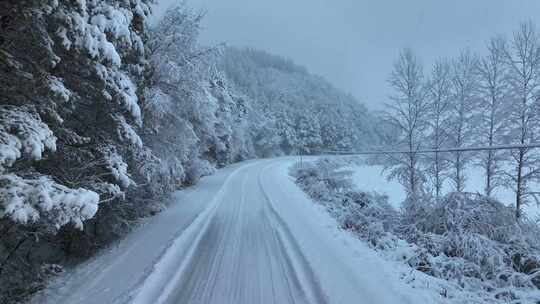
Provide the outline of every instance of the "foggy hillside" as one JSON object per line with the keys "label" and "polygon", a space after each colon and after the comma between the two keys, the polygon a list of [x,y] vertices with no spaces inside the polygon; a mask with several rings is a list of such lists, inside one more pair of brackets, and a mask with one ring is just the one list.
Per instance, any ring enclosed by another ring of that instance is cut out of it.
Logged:
{"label": "foggy hillside", "polygon": [[[266,120],[264,128],[269,129],[280,137],[277,146],[286,153],[309,153],[321,151],[358,149],[376,143],[376,136],[374,130],[374,118],[364,105],[353,97],[337,89],[322,78],[308,73],[304,67],[298,66],[289,60],[260,51],[252,49],[227,48],[220,59],[219,66],[234,86],[249,98],[252,104],[254,115]],[[271,134],[260,134],[256,137],[266,140],[272,138]]]}

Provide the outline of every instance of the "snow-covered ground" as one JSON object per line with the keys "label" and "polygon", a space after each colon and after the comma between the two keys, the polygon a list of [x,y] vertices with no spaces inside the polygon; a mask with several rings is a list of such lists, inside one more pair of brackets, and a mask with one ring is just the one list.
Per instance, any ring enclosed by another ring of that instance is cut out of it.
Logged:
{"label": "snow-covered ground", "polygon": [[[393,208],[399,208],[405,196],[399,183],[386,180],[381,173],[382,167],[376,166],[356,165],[363,162],[354,159],[328,156],[305,165],[299,164],[291,169],[291,175],[302,190],[332,215],[340,227],[349,231],[376,251],[378,255],[390,263],[399,261],[404,267],[395,267],[403,281],[417,289],[436,291],[445,299],[445,303],[539,303],[540,296],[530,270],[522,267],[516,257],[531,256],[527,265],[536,265],[538,229],[527,222],[519,226],[514,225],[512,209],[504,208],[498,203],[473,195],[451,195],[439,204],[426,209],[425,214],[413,223],[424,223],[425,230],[410,228],[405,220],[412,220],[407,214],[397,213],[389,207],[387,201],[393,203]],[[387,194],[388,200],[381,197],[380,193]],[[508,281],[508,275],[519,279]],[[358,191],[377,192],[373,194],[362,193]],[[481,174],[476,176],[481,182]]]}
{"label": "snow-covered ground", "polygon": [[339,229],[337,223],[322,206],[315,204],[299,189],[288,175],[288,168],[298,159],[292,158],[249,161],[218,171],[215,175],[203,178],[197,186],[176,194],[169,209],[150,220],[123,241],[100,256],[60,277],[41,295],[35,298],[34,303],[74,304],[105,303],[159,303],[236,304],[273,303],[277,304],[298,303],[377,303],[384,304],[407,303],[444,303],[437,290],[425,284],[408,284],[402,279],[411,270],[402,263],[384,260],[364,243],[348,232]]}
{"label": "snow-covered ground", "polygon": [[[383,171],[383,166],[377,165],[359,165],[347,167],[346,169],[354,171],[352,178],[354,182],[360,190],[367,191],[375,191],[382,194],[386,194],[389,198],[389,203],[398,209],[405,198],[405,193],[402,186],[396,180],[387,180],[385,173]],[[467,177],[466,191],[474,193],[483,193],[484,179],[482,171],[477,168],[469,168],[466,173]],[[493,196],[505,204],[512,204],[515,199],[514,193],[510,189],[502,188],[497,188]],[[524,212],[532,218],[540,217],[540,206],[533,204],[524,207]],[[445,191],[449,190],[450,186],[446,184]]]}

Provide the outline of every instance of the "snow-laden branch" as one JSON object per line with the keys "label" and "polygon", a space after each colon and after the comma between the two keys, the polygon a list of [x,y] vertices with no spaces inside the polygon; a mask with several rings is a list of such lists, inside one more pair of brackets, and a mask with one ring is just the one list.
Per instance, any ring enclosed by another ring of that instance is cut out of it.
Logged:
{"label": "snow-laden branch", "polygon": [[71,223],[81,229],[83,221],[92,218],[98,209],[99,195],[95,192],[84,189],[72,189],[54,182],[50,177],[32,173],[33,177],[28,179],[5,171],[20,158],[25,157],[34,160],[41,160],[45,149],[54,152],[56,148],[56,138],[49,128],[31,108],[11,106],[0,106],[0,218],[8,218],[17,223],[28,224],[41,221],[57,229],[64,225]]}
{"label": "snow-laden branch", "polygon": [[25,153],[35,160],[40,160],[44,151],[47,149],[54,152],[56,149],[56,138],[46,124],[41,121],[37,114],[20,107],[10,106],[0,106],[0,172],[4,172],[4,167],[10,166]]}
{"label": "snow-laden branch", "polygon": [[82,229],[83,221],[92,218],[98,210],[99,197],[97,193],[84,189],[71,189],[56,183],[46,176],[41,176],[35,179],[25,179],[13,174],[0,175],[0,218],[7,217],[15,222],[23,224],[28,224],[40,221],[50,224],[57,229],[69,223],[74,224],[77,228]]}

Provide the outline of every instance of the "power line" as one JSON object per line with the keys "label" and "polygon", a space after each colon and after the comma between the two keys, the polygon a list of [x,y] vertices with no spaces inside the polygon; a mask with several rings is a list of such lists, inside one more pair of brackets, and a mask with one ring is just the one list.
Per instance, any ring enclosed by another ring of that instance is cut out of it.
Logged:
{"label": "power line", "polygon": [[459,152],[482,151],[505,150],[533,149],[536,148],[540,148],[540,143],[531,143],[533,144],[521,145],[500,145],[494,146],[472,147],[443,148],[439,149],[430,149],[406,150],[384,150],[362,151],[321,151],[321,153],[335,155],[366,155],[389,154],[401,154],[422,153],[420,154],[431,153]]}

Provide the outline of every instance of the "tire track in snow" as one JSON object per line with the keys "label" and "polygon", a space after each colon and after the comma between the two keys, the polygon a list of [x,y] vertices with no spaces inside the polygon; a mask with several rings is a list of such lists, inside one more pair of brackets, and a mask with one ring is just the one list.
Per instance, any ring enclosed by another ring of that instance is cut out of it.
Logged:
{"label": "tire track in snow", "polygon": [[[230,197],[227,197],[211,220],[210,228],[206,231],[197,250],[200,254],[188,263],[185,269],[179,270],[179,280],[170,284],[176,292],[166,293],[166,303],[194,303],[239,304],[243,303],[302,304],[308,303],[301,294],[293,293],[293,288],[300,289],[288,283],[288,277],[294,273],[282,264],[283,255],[282,248],[273,236],[273,228],[270,221],[265,215],[264,208],[265,202],[261,192],[257,185],[257,175],[261,169],[267,162],[263,162],[245,174],[239,192],[235,190]],[[237,200],[236,195],[240,195],[241,199]],[[251,183],[246,187],[247,182]]]}
{"label": "tire track in snow", "polygon": [[[227,178],[206,209],[202,211],[186,229],[178,234],[178,237],[172,240],[162,254],[152,266],[148,273],[131,294],[127,298],[119,299],[114,303],[126,303],[141,304],[154,303],[156,304],[163,303],[163,297],[170,293],[171,284],[163,282],[172,278],[174,281],[193,257],[196,251],[198,244],[208,228],[212,218],[222,201],[223,195],[227,191],[231,181],[239,172],[257,164],[258,163],[250,163],[234,170]],[[165,291],[162,287],[165,286]]]}
{"label": "tire track in snow", "polygon": [[[244,194],[245,185],[249,176],[245,174],[241,181],[239,203],[227,202],[221,202],[217,208],[226,208],[225,204],[233,207],[226,210],[230,212],[224,216],[216,215],[217,209],[210,221],[207,229],[204,231],[193,249],[198,255],[185,262],[184,266],[178,271],[176,276],[169,283],[164,293],[160,298],[157,303],[210,303],[211,299],[219,295],[215,295],[216,286],[223,277],[219,272],[219,267],[225,263],[227,248],[227,236],[231,235],[235,227],[233,224],[239,220],[241,208],[245,199]],[[197,278],[196,274],[201,274],[205,279]],[[182,291],[187,290],[194,290],[189,294]],[[211,248],[212,244],[217,244],[217,248]],[[191,287],[191,289],[183,288],[187,286]]]}
{"label": "tire track in snow", "polygon": [[262,169],[258,175],[258,186],[266,201],[265,208],[266,213],[272,224],[274,235],[285,254],[283,254],[283,261],[286,265],[286,267],[294,271],[290,279],[296,281],[293,283],[300,286],[310,304],[323,304],[328,303],[327,298],[322,289],[309,263],[303,254],[300,247],[284,221],[274,207],[274,203],[263,186],[262,177],[265,172],[276,164],[269,164]]}
{"label": "tire track in snow", "polygon": [[165,257],[157,268],[168,266],[170,270],[165,277],[160,271],[155,272],[154,277],[146,280],[134,303],[175,304],[179,303],[202,304],[322,304],[326,301],[314,279],[313,274],[283,222],[272,209],[271,202],[261,184],[260,176],[269,162],[265,161],[231,176],[229,181],[208,214],[200,217],[190,228],[200,230],[179,238],[184,240],[173,247],[168,252],[174,255],[175,262],[171,262],[169,257]]}

